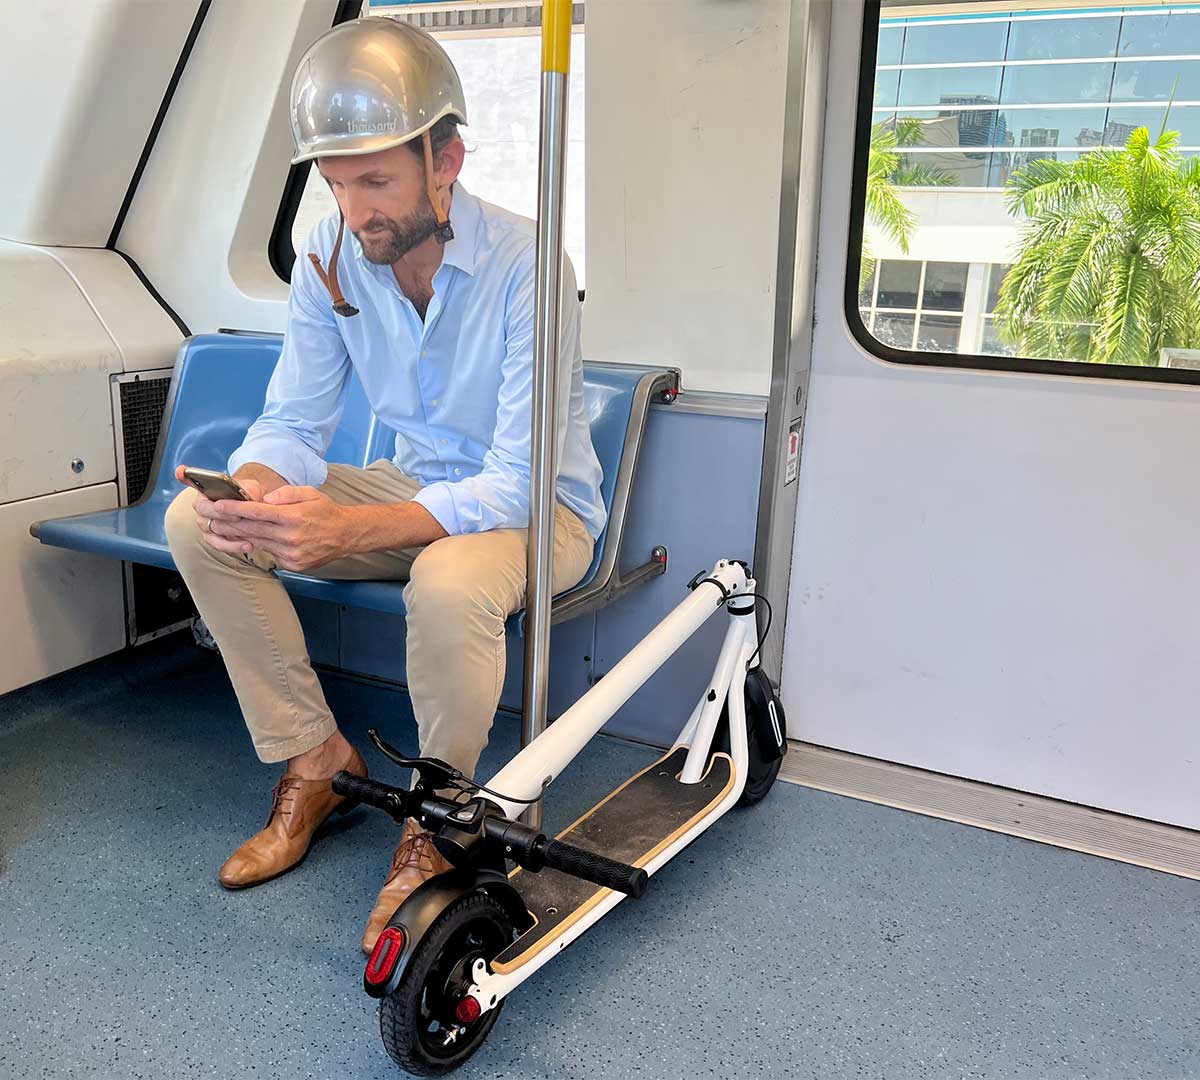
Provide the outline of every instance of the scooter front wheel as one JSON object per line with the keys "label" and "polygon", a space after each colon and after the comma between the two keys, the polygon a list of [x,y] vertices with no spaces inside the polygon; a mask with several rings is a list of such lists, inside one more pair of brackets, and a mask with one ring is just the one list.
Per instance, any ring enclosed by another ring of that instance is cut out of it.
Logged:
{"label": "scooter front wheel", "polygon": [[459,1067],[477,1050],[498,1019],[504,1001],[472,1021],[460,1022],[455,1010],[472,983],[471,971],[476,959],[493,960],[515,937],[512,921],[502,906],[483,893],[473,893],[451,903],[434,922],[419,943],[395,991],[380,1001],[380,1028],[384,1045],[391,1058],[406,1071],[419,1076],[441,1076]]}
{"label": "scooter front wheel", "polygon": [[[763,728],[760,713],[774,698],[774,691],[760,667],[747,672],[745,696],[748,759],[746,784],[736,806],[746,807],[756,804],[765,797],[775,782],[781,767],[781,758],[764,746],[761,732]],[[730,753],[728,704],[721,711],[713,748]],[[782,707],[776,702],[775,706],[780,724],[786,730]],[[758,694],[751,684],[752,679],[758,682]]]}

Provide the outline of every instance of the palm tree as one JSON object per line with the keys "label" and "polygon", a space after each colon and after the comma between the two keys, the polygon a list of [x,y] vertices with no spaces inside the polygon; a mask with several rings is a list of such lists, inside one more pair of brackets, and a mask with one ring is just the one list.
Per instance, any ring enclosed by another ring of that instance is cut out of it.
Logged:
{"label": "palm tree", "polygon": [[[910,237],[916,225],[916,215],[901,200],[895,188],[918,186],[944,186],[954,183],[953,176],[936,167],[908,161],[902,156],[903,148],[915,145],[921,138],[921,121],[916,118],[902,118],[893,123],[879,123],[872,126],[869,151],[865,205],[867,220],[885,235],[894,241],[904,254],[908,254]],[[864,236],[860,273],[860,287],[868,281],[874,270],[875,260],[870,253],[868,242]]]}
{"label": "palm tree", "polygon": [[1200,342],[1200,159],[1184,159],[1176,149],[1180,134],[1164,128],[1153,142],[1145,126],[1133,131],[1124,150],[1090,152],[1073,163],[1041,158],[1026,165],[1009,178],[1007,199],[1010,212],[1025,216],[1019,255],[1001,286],[997,312],[1000,331],[1028,356],[1156,366],[1161,346],[1190,347]]}
{"label": "palm tree", "polygon": [[[867,219],[878,229],[896,243],[907,254],[909,238],[916,223],[915,215],[900,199],[890,179],[900,169],[901,161],[898,151],[897,129],[876,123],[872,128],[868,162],[865,206]],[[864,242],[864,265],[869,261]]]}

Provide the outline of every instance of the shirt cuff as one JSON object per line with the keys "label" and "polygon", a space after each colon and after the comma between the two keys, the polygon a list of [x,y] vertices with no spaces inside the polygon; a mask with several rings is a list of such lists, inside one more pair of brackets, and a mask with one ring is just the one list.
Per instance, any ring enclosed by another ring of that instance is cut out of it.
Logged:
{"label": "shirt cuff", "polygon": [[318,487],[326,481],[328,470],[326,461],[299,441],[285,436],[251,433],[242,444],[229,458],[228,470],[231,474],[245,464],[256,463],[266,466],[276,472],[290,485]]}
{"label": "shirt cuff", "polygon": [[462,532],[453,492],[453,485],[447,480],[430,484],[420,489],[412,501],[422,505],[435,519],[448,535],[457,535]]}

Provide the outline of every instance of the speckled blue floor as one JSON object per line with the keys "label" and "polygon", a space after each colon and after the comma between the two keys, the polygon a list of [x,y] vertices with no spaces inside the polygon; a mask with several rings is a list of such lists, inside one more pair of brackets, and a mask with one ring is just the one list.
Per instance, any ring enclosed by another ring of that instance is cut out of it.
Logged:
{"label": "speckled blue floor", "polygon": [[[729,815],[655,879],[646,899],[622,906],[519,990],[463,1078],[810,1077],[1177,1080],[1200,1075],[1200,886],[1193,882],[781,784],[760,808]],[[0,1074],[1,1078],[391,1077],[400,1075],[383,1053],[373,1007],[360,990],[359,934],[387,864],[395,830],[383,816],[362,809],[327,830],[299,870],[257,889],[229,894],[217,885],[214,871],[233,846],[261,824],[276,771],[253,759],[219,660],[172,641],[111,659],[0,699]],[[552,790],[546,824],[566,823],[648,759],[647,750],[598,739]],[[414,730],[402,696],[331,679],[330,697],[346,731],[360,742],[367,723],[380,724],[401,744],[411,744]],[[516,747],[516,724],[501,718],[483,768],[492,769]]]}

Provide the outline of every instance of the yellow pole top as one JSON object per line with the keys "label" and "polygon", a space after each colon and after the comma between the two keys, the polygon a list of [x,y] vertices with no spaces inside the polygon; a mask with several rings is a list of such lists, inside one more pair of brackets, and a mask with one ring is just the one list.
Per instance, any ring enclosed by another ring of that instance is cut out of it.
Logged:
{"label": "yellow pole top", "polygon": [[573,9],[572,0],[543,0],[542,9],[542,71],[567,74],[569,70],[571,32]]}

